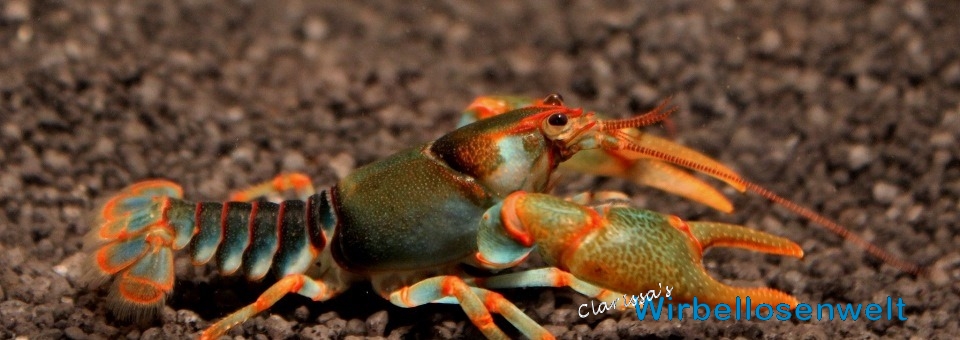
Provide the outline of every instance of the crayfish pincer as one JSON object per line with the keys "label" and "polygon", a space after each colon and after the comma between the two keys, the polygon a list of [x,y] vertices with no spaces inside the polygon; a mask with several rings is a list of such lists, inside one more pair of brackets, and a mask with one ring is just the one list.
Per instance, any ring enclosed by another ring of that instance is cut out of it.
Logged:
{"label": "crayfish pincer", "polygon": [[[737,297],[751,297],[756,303],[797,305],[798,300],[788,294],[768,288],[745,288],[728,286],[717,281],[708,275],[701,262],[703,251],[712,246],[736,247],[786,256],[802,257],[803,250],[792,241],[741,226],[712,222],[687,222],[677,217],[627,206],[623,203],[610,202],[589,206],[543,194],[515,192],[489,210],[479,231],[479,255],[493,263],[511,263],[526,256],[536,247],[546,264],[571,273],[585,286],[591,285],[631,296],[641,295],[666,283],[674,285],[672,295],[674,302],[691,302],[695,296],[703,303],[734,305]],[[487,280],[488,287],[494,284]]]}
{"label": "crayfish pincer", "polygon": [[[554,337],[492,288],[567,286],[592,297],[642,290],[650,279],[667,281],[673,279],[692,283],[678,286],[675,294],[717,302],[742,293],[795,304],[796,299],[773,290],[739,289],[719,284],[704,273],[699,261],[703,249],[712,245],[732,245],[797,257],[803,252],[788,240],[734,226],[682,220],[626,206],[593,205],[576,199],[567,202],[545,195],[557,168],[624,178],[638,184],[652,186],[723,211],[732,211],[732,204],[715,189],[683,168],[715,177],[741,191],[752,190],[827,227],[879,257],[910,272],[917,270],[850,233],[835,223],[746,181],[723,165],[691,149],[641,131],[640,127],[658,123],[674,111],[666,103],[643,115],[624,119],[604,119],[595,113],[565,106],[558,94],[540,100],[518,97],[479,97],[466,110],[461,127],[431,142],[408,148],[382,160],[361,167],[331,187],[317,193],[307,174],[287,174],[234,193],[228,202],[192,202],[184,200],[179,185],[165,180],[147,180],[123,189],[100,209],[95,227],[90,231],[90,269],[95,282],[112,281],[109,303],[120,317],[145,317],[159,308],[174,289],[173,252],[184,249],[197,266],[213,261],[223,274],[241,273],[251,280],[276,279],[275,283],[255,301],[215,323],[199,336],[207,340],[221,336],[234,326],[270,307],[285,294],[296,293],[320,302],[332,298],[359,280],[368,280],[382,297],[403,308],[432,303],[458,303],[473,323],[489,338],[507,338],[493,321],[492,314],[499,314],[530,339]],[[467,265],[489,270],[503,270],[521,263],[534,246],[539,248],[550,267],[516,272],[479,279],[466,276],[460,266]],[[253,200],[265,196],[275,196],[292,190],[299,199],[273,203]],[[670,272],[655,272],[657,265]]]}

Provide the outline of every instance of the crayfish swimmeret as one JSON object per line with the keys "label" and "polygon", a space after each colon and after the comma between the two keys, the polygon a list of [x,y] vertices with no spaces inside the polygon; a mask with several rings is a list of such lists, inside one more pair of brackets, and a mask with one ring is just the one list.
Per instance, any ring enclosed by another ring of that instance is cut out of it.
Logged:
{"label": "crayfish swimmeret", "polygon": [[[642,294],[662,283],[674,286],[673,301],[696,298],[707,303],[731,303],[738,296],[749,296],[760,303],[797,305],[798,301],[788,294],[768,288],[740,288],[728,286],[709,277],[700,262],[703,250],[712,246],[736,247],[801,258],[803,251],[792,241],[739,226],[709,222],[686,222],[677,217],[631,207],[620,193],[581,194],[565,200],[544,194],[557,167],[602,175],[621,177],[691,199],[725,212],[733,211],[731,203],[716,190],[680,168],[690,169],[717,178],[741,191],[751,190],[828,228],[880,258],[906,271],[917,272],[917,268],[884,252],[831,221],[747,181],[714,160],[668,140],[641,132],[638,128],[660,122],[674,111],[663,105],[643,115],[625,119],[602,119],[595,113],[565,106],[558,94],[539,100],[515,97],[480,97],[468,108],[461,127],[427,144],[416,146],[360,168],[329,189],[317,193],[307,175],[289,173],[232,195],[231,202],[184,202],[180,186],[164,180],[149,180],[129,186],[106,203],[99,214],[98,226],[91,232],[92,270],[102,283],[112,278],[111,305],[121,316],[142,316],[161,307],[174,284],[173,251],[186,248],[197,266],[214,259],[218,268],[227,275],[241,270],[252,281],[273,274],[280,279],[253,303],[223,318],[200,336],[210,340],[269,307],[286,294],[296,293],[322,302],[346,290],[352,282],[369,279],[379,294],[398,306],[412,307],[430,303],[459,303],[474,324],[489,338],[506,338],[490,315],[498,313],[529,338],[554,337],[510,302],[489,289],[525,287],[568,287],[599,300],[626,294]],[[534,248],[550,267],[475,278],[462,273],[462,264],[497,272],[523,262]],[[293,189],[302,199],[274,203],[251,200]]]}

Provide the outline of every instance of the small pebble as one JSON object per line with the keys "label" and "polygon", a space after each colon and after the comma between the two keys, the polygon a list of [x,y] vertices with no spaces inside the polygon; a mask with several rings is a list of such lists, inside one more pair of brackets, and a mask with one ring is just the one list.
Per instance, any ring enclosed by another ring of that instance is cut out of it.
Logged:
{"label": "small pebble", "polygon": [[148,329],[142,333],[139,339],[141,340],[164,339],[161,328],[157,327],[153,327],[149,329]]}
{"label": "small pebble", "polygon": [[331,312],[324,313],[317,317],[316,321],[319,323],[326,323],[331,320],[333,320],[339,318],[339,317],[338,313],[334,311],[329,311]]}
{"label": "small pebble", "polygon": [[109,138],[105,137],[101,137],[94,146],[92,151],[93,155],[98,156],[104,158],[110,158],[115,156],[116,151],[116,147],[114,141]]}
{"label": "small pebble", "polygon": [[[62,330],[53,328],[55,329],[48,329],[43,331],[34,338],[35,339],[41,340],[52,339],[50,340],[64,338],[64,333]],[[30,338],[24,337],[18,337],[17,339],[28,339]]]}
{"label": "small pebble", "polygon": [[239,147],[235,149],[231,153],[231,157],[234,162],[239,165],[252,165],[254,158],[254,150],[250,147],[245,145]]}
{"label": "small pebble", "polygon": [[306,321],[310,314],[309,309],[305,306],[299,306],[294,312],[294,317],[299,321]]}
{"label": "small pebble", "polygon": [[63,175],[68,173],[71,167],[72,163],[67,155],[58,151],[54,150],[47,150],[43,152],[43,163],[45,167],[49,169],[53,172],[57,174]]}
{"label": "small pebble", "polygon": [[916,0],[906,2],[903,6],[903,12],[910,18],[918,22],[923,22],[927,21],[928,11],[927,12],[926,2],[917,0]]}
{"label": "small pebble", "polygon": [[313,326],[307,327],[301,330],[299,334],[301,337],[309,339],[331,339],[336,338],[338,334],[328,327],[324,325],[315,325]]}
{"label": "small pebble", "polygon": [[892,203],[895,198],[896,198],[900,191],[897,187],[891,184],[884,182],[879,182],[874,185],[872,192],[874,199],[878,202],[885,204]]}
{"label": "small pebble", "polygon": [[29,1],[21,0],[10,0],[3,9],[3,19],[15,22],[23,21],[29,18],[30,10]]}
{"label": "small pebble", "polygon": [[947,149],[953,148],[957,146],[955,138],[953,134],[945,132],[937,132],[930,136],[929,142],[931,146],[938,148]]}
{"label": "small pebble", "polygon": [[306,38],[312,40],[320,40],[327,36],[329,30],[329,26],[326,21],[321,18],[317,17],[311,17],[306,19],[303,25],[303,31]]}
{"label": "small pebble", "polygon": [[303,171],[308,170],[306,167],[306,159],[303,154],[297,151],[288,151],[284,157],[282,161],[282,169],[285,171]]}
{"label": "small pebble", "polygon": [[363,335],[365,332],[365,323],[358,319],[352,319],[347,322],[345,330],[347,334],[356,335]]}
{"label": "small pebble", "polygon": [[73,326],[69,327],[64,330],[64,334],[67,338],[76,340],[87,339],[87,334],[82,331],[79,327]]}
{"label": "small pebble", "polygon": [[402,326],[404,327],[399,327],[392,330],[390,334],[386,338],[392,340],[397,340],[404,339],[408,337],[407,334],[410,333],[411,326]]}
{"label": "small pebble", "polygon": [[955,62],[944,68],[944,69],[941,73],[941,78],[946,84],[954,86],[960,86],[960,62]]}
{"label": "small pebble", "polygon": [[592,338],[597,339],[618,339],[619,337],[617,333],[617,324],[616,320],[612,318],[609,318],[599,323],[594,329],[592,333]]}
{"label": "small pebble", "polygon": [[292,330],[292,323],[285,320],[279,316],[275,315],[270,315],[266,320],[264,327],[270,339],[285,339],[290,337],[294,334]]}
{"label": "small pebble", "polygon": [[367,335],[374,336],[383,336],[388,322],[388,315],[387,311],[383,310],[375,313],[370,316],[366,321],[367,331],[368,331]]}
{"label": "small pebble", "polygon": [[771,29],[763,32],[758,42],[757,47],[760,52],[764,54],[773,54],[779,50],[782,45],[782,37],[780,33],[775,30]]}
{"label": "small pebble", "polygon": [[341,336],[345,331],[347,327],[347,321],[342,319],[337,318],[332,320],[327,321],[326,324],[333,332]]}
{"label": "small pebble", "polygon": [[22,188],[22,182],[21,178],[18,174],[12,173],[4,173],[0,175],[0,196],[6,196],[13,195],[20,192]]}
{"label": "small pebble", "polygon": [[953,253],[942,258],[929,267],[929,279],[937,286],[944,286],[954,282],[958,279],[960,279],[960,253]]}
{"label": "small pebble", "polygon": [[4,124],[2,128],[0,128],[0,136],[12,140],[21,140],[23,136],[22,135],[22,130],[18,125],[10,123],[6,123],[8,124]]}
{"label": "small pebble", "polygon": [[873,161],[873,156],[870,152],[869,148],[863,145],[859,144],[850,148],[848,152],[848,163],[852,170],[858,170],[869,164]]}
{"label": "small pebble", "polygon": [[149,136],[150,132],[145,126],[136,120],[133,120],[126,123],[122,131],[122,134],[124,138],[135,142],[140,141]]}
{"label": "small pebble", "polygon": [[569,324],[574,322],[580,317],[577,315],[577,311],[569,308],[557,308],[548,318],[549,323],[554,324]]}

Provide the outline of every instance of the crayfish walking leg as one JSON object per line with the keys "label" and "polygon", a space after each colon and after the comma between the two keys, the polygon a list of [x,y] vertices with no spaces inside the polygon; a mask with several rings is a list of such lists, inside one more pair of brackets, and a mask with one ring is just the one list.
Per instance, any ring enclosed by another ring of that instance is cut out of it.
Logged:
{"label": "crayfish walking leg", "polygon": [[293,190],[299,200],[306,200],[311,196],[315,194],[315,188],[308,175],[301,173],[285,173],[277,176],[271,180],[231,193],[229,201],[247,202],[262,197],[276,197],[289,190]]}
{"label": "crayfish walking leg", "polygon": [[471,320],[483,333],[488,339],[509,339],[506,335],[493,321],[491,312],[500,314],[530,339],[554,339],[552,335],[514,305],[499,294],[481,288],[473,287],[457,276],[439,276],[420,281],[412,285],[389,291],[383,287],[385,283],[375,281],[375,287],[392,303],[398,306],[409,308],[431,303],[450,303],[459,304]]}
{"label": "crayfish walking leg", "polygon": [[293,293],[305,296],[316,301],[324,301],[330,298],[343,289],[339,287],[333,288],[326,286],[324,282],[299,274],[293,274],[284,277],[268,289],[253,303],[230,314],[205,330],[200,336],[201,340],[217,339],[234,326],[269,308],[284,296]]}

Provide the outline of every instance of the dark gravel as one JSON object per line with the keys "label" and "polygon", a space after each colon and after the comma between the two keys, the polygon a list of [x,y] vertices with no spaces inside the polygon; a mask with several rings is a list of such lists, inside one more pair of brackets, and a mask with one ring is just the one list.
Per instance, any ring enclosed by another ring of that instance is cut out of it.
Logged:
{"label": "dark gravel", "polygon": [[[82,237],[91,227],[84,216],[113,192],[142,178],[163,177],[182,183],[191,200],[223,199],[229,191],[286,171],[306,171],[320,185],[331,185],[339,175],[405,147],[432,139],[453,128],[460,110],[476,95],[506,93],[540,96],[557,90],[572,104],[622,115],[650,108],[669,95],[681,109],[675,117],[676,139],[719,159],[755,181],[838,220],[885,249],[931,267],[929,276],[917,278],[886,266],[838,238],[753,195],[735,196],[738,212],[728,217],[655,191],[608,179],[564,177],[561,192],[599,188],[626,190],[640,205],[686,217],[742,223],[798,241],[808,255],[801,261],[737,251],[712,251],[704,263],[726,282],[777,287],[812,303],[880,302],[887,296],[904,297],[908,321],[808,322],[636,321],[633,312],[578,318],[576,308],[589,300],[565,289],[530,289],[503,292],[536,320],[562,338],[670,337],[713,338],[947,338],[958,334],[960,162],[960,4],[948,1],[861,1],[698,2],[568,1],[558,4],[495,1],[485,4],[385,3],[343,2],[331,6],[311,1],[48,1],[4,0],[0,8],[0,338],[153,339],[186,337],[255,298],[267,285],[221,277],[180,260],[176,292],[157,320],[135,325],[113,319],[103,304],[105,292],[82,289],[75,280]],[[229,333],[249,338],[338,338],[354,336],[449,338],[481,336],[456,305],[396,309],[361,285],[329,303],[317,304],[293,296]]]}

